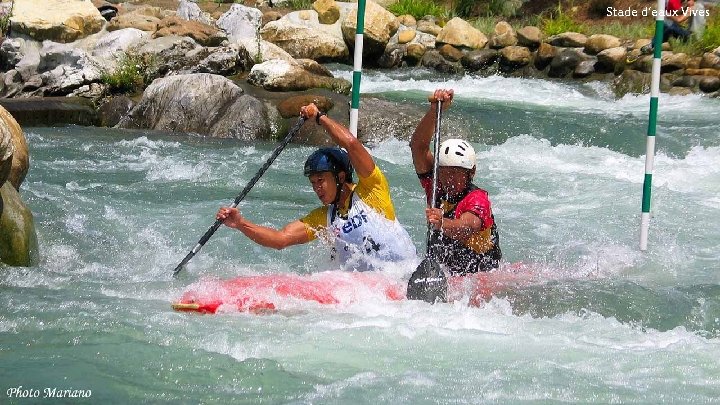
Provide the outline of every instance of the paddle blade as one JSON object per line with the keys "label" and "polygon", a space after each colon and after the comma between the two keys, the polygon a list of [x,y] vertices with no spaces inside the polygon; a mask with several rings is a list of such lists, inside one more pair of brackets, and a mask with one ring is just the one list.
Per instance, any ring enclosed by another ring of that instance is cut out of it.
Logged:
{"label": "paddle blade", "polygon": [[447,292],[447,281],[444,273],[436,261],[426,257],[417,268],[408,281],[407,296],[408,300],[421,300],[429,303],[442,302],[446,302]]}

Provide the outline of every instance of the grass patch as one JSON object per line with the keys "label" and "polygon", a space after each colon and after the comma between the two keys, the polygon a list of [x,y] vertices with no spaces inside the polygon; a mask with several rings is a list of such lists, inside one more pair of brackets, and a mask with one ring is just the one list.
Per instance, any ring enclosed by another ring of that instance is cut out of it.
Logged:
{"label": "grass patch", "polygon": [[441,19],[445,19],[448,14],[448,10],[444,7],[437,4],[431,0],[400,0],[400,1],[389,6],[388,10],[397,16],[409,14],[413,16],[414,18],[419,19],[427,15],[434,16]]}
{"label": "grass patch", "polygon": [[615,21],[603,24],[590,24],[582,26],[582,33],[587,35],[600,34],[605,34],[614,36],[623,39],[653,38],[654,34],[654,22],[642,21],[637,20],[630,23],[626,24]]}
{"label": "grass patch", "polygon": [[121,55],[115,69],[111,71],[100,68],[101,81],[109,86],[111,93],[132,93],[137,92],[143,89],[157,76],[159,65],[157,58],[153,55],[141,55],[130,52]]}
{"label": "grass patch", "polygon": [[310,0],[289,0],[287,3],[289,8],[290,8],[294,10],[308,10],[312,9],[312,5],[314,1]]}
{"label": "grass patch", "polygon": [[711,15],[707,18],[705,30],[699,40],[701,48],[705,51],[711,51],[720,46],[720,8],[716,7],[712,9]]}
{"label": "grass patch", "polygon": [[683,41],[677,38],[671,38],[667,41],[670,44],[671,48],[674,53],[684,53],[691,56],[702,56],[704,50],[701,42],[693,38],[686,41]]}
{"label": "grass patch", "polygon": [[581,32],[585,31],[585,27],[574,20],[572,14],[563,10],[559,1],[555,11],[549,16],[542,19],[541,24],[541,28],[546,35],[549,36],[555,35],[566,32]]}

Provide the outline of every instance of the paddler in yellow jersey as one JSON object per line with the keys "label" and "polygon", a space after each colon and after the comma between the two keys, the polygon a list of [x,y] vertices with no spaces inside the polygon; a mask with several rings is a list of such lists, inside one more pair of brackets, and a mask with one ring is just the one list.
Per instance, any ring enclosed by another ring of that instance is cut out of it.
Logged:
{"label": "paddler in yellow jersey", "polygon": [[[221,207],[215,217],[225,225],[239,230],[254,242],[263,246],[278,249],[309,242],[320,236],[329,241],[331,245],[329,259],[344,269],[362,271],[381,268],[384,262],[396,262],[416,257],[414,245],[406,231],[397,220],[390,194],[389,185],[384,175],[364,146],[349,130],[320,111],[314,103],[301,108],[301,115],[309,122],[314,122],[324,128],[334,142],[342,147],[320,148],[308,157],[304,166],[304,172],[322,205],[303,217],[288,224],[279,230],[253,223],[242,215],[237,208]],[[353,171],[357,173],[358,183],[353,183]]]}

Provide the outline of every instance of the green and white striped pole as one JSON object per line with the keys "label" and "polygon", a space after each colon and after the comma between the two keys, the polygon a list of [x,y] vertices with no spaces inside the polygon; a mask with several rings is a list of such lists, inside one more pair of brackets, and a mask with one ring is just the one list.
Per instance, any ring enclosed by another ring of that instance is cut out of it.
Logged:
{"label": "green and white striped pole", "polygon": [[356,29],[353,64],[353,73],[352,92],[350,118],[350,131],[356,138],[358,133],[359,108],[360,96],[360,86],[362,71],[363,41],[366,0],[359,0],[357,10]]}
{"label": "green and white striped pole", "polygon": [[647,250],[650,217],[652,179],[654,162],[656,135],[659,90],[660,84],[661,62],[662,42],[663,38],[664,20],[665,0],[657,0],[657,14],[655,28],[655,35],[653,40],[654,46],[654,55],[652,67],[650,108],[646,147],[645,174],[643,188],[640,240],[640,250],[643,251]]}

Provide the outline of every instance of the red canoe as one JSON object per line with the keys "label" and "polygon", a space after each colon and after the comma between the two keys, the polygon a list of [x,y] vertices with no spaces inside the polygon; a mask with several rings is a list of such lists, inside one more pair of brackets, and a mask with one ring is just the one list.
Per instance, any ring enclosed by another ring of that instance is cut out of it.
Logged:
{"label": "red canoe", "polygon": [[[219,311],[233,311],[257,313],[273,312],[290,305],[295,301],[315,302],[321,304],[350,304],[370,298],[393,301],[405,300],[406,294],[406,281],[381,272],[360,272],[328,271],[309,275],[283,274],[244,276],[226,280],[206,280],[195,283],[172,306],[174,310],[204,313],[215,313]],[[519,284],[526,285],[534,279],[525,265],[513,264],[500,271],[481,273],[460,277],[450,277],[448,287],[448,301],[454,301],[469,297],[469,305],[478,306],[489,299],[494,293]]]}

